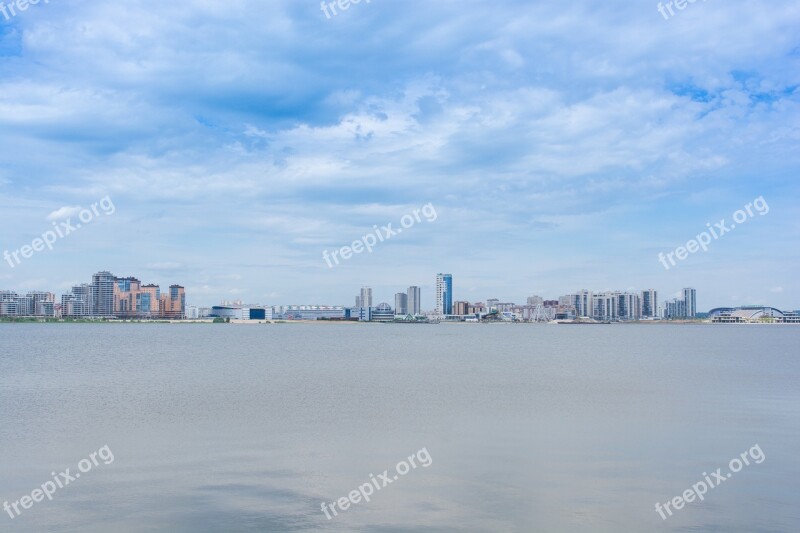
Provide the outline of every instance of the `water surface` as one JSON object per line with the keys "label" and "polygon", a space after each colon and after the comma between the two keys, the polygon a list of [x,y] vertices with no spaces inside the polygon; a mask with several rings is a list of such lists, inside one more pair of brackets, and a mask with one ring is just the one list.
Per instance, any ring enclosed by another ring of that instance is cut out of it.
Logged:
{"label": "water surface", "polygon": [[[665,531],[788,532],[800,531],[800,326],[620,325],[615,326],[300,324],[260,325],[2,324],[0,332],[0,502],[17,500],[60,472],[107,444],[114,453],[114,463],[100,465],[14,519],[0,514],[0,531],[173,532],[355,531],[373,532],[454,531],[630,532]],[[655,512],[655,502],[667,502],[757,443],[767,458],[748,467],[665,521]],[[433,459],[329,521],[319,506],[343,496],[424,447]]]}

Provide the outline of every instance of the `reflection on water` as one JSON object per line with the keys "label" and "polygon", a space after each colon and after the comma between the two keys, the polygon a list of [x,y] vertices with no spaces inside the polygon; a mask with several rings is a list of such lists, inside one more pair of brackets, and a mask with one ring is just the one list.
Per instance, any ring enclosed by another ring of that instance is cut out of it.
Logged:
{"label": "reflection on water", "polygon": [[[349,531],[389,532],[434,531],[797,531],[800,520],[796,497],[800,490],[799,327],[624,325],[582,327],[517,325],[280,325],[241,327],[226,325],[0,325],[0,501],[15,501],[106,443],[115,453],[115,463],[98,469],[13,519],[1,514],[2,531],[178,532]],[[663,522],[654,505],[668,500],[758,442],[767,457]],[[418,469],[329,521],[321,508],[425,446],[435,460],[430,467]]]}

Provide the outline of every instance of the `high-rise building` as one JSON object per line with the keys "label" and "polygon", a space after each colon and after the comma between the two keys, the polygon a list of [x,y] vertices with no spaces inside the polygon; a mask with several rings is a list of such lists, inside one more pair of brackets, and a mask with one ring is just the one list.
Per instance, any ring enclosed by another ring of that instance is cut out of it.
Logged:
{"label": "high-rise building", "polygon": [[658,304],[657,291],[654,289],[650,289],[642,292],[641,299],[641,314],[642,318],[654,318],[658,316]]}
{"label": "high-rise building", "polygon": [[437,316],[452,315],[452,275],[438,273],[436,280],[436,306],[435,311]]}
{"label": "high-rise building", "polygon": [[640,311],[641,301],[639,294],[625,293],[617,293],[616,296],[618,304],[617,305],[618,314],[616,318],[623,320],[639,320],[641,317]]}
{"label": "high-rise building", "polygon": [[94,315],[95,289],[94,285],[87,284],[73,286],[70,293],[62,295],[61,303],[62,305],[62,316],[69,317],[86,317]]}
{"label": "high-rise building", "polygon": [[527,305],[532,306],[543,305],[544,301],[543,297],[537,296],[532,296],[527,298]]}
{"label": "high-rise building", "polygon": [[152,284],[144,285],[135,277],[116,278],[114,297],[114,314],[120,318],[142,318],[146,319],[163,316],[160,303],[162,297],[159,285]]}
{"label": "high-rise building", "polygon": [[408,314],[408,294],[401,292],[395,294],[395,313],[398,315],[404,315]]}
{"label": "high-rise building", "polygon": [[688,315],[686,305],[686,301],[681,299],[673,299],[673,300],[665,302],[664,311],[664,318],[669,319],[678,319],[687,318]]}
{"label": "high-rise building", "polygon": [[420,287],[416,286],[410,286],[407,292],[407,296],[408,314],[417,315],[421,314],[421,292]]}
{"label": "high-rise building", "polygon": [[461,316],[469,314],[470,303],[466,301],[456,301],[453,305],[453,314],[457,315],[461,315]]}
{"label": "high-rise building", "polygon": [[[560,297],[560,304],[566,307],[573,307],[575,311],[575,316],[580,317],[589,318],[595,315],[595,304],[593,292],[584,289],[576,293]],[[603,313],[605,316],[605,309]]]}
{"label": "high-rise building", "polygon": [[55,315],[55,295],[51,293],[38,291],[31,291],[25,296],[21,296],[14,292],[10,291],[0,291],[0,316],[32,316],[51,317]]}
{"label": "high-rise building", "polygon": [[54,316],[55,294],[47,292],[33,291],[28,293],[27,297],[32,301],[33,307],[33,316]]}
{"label": "high-rise building", "polygon": [[179,285],[171,285],[168,294],[162,295],[159,301],[159,313],[161,317],[171,319],[184,319],[186,309],[185,292],[185,288]]}
{"label": "high-rise building", "polygon": [[360,293],[360,303],[359,307],[363,307],[368,308],[372,307],[372,288],[368,287],[362,287]]}
{"label": "high-rise building", "polygon": [[18,316],[19,312],[19,305],[18,301],[19,297],[17,293],[10,291],[0,291],[0,316]]}
{"label": "high-rise building", "polygon": [[116,279],[114,275],[107,271],[103,271],[97,273],[92,276],[92,284],[95,288],[93,299],[93,314],[96,316],[114,316],[114,295]]}
{"label": "high-rise building", "polygon": [[[74,286],[70,293],[63,295],[61,299],[61,315],[65,317],[108,317],[131,318],[159,318],[182,319],[186,314],[186,300],[185,289],[179,285],[172,285],[168,293],[162,295],[159,286],[152,284],[144,285],[135,277],[118,278],[109,272],[100,272],[92,276],[92,283]],[[46,304],[43,309],[49,309]]]}
{"label": "high-rise building", "polygon": [[696,303],[696,290],[693,288],[683,288],[683,299],[685,303],[685,310],[687,318],[694,318],[697,316]]}
{"label": "high-rise building", "polygon": [[486,305],[482,302],[476,302],[478,303],[472,304],[468,307],[467,314],[481,314],[487,311]]}
{"label": "high-rise building", "polygon": [[[591,314],[589,315],[597,320],[609,321],[618,318],[618,300],[614,293],[601,293],[592,295],[592,304],[593,310]],[[578,316],[587,316],[580,314],[579,311]]]}

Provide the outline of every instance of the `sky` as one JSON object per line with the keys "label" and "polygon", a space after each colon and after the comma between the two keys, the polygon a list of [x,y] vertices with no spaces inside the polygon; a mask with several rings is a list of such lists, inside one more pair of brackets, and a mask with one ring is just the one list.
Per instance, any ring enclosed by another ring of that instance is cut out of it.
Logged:
{"label": "sky", "polygon": [[[361,286],[373,286],[375,304],[414,284],[422,287],[423,308],[432,309],[436,273],[452,273],[455,300],[484,301],[489,298],[522,303],[531,294],[551,298],[579,290],[659,290],[662,300],[690,285],[698,290],[698,309],[754,303],[800,310],[800,32],[800,4],[793,0],[697,2],[661,15],[655,1],[365,0],[333,14],[316,0],[43,1],[0,17],[0,252],[16,253],[0,261],[0,290],[65,292],[101,269],[165,287],[176,282],[186,287],[188,304],[204,306],[237,299],[250,303],[352,305]],[[725,234],[666,268],[660,259],[724,219]],[[404,229],[343,260],[340,249],[370,234],[395,232]],[[749,204],[769,207],[749,214],[731,229],[734,214]],[[46,246],[34,241],[50,231],[63,234]],[[340,253],[326,262],[324,251]]]}

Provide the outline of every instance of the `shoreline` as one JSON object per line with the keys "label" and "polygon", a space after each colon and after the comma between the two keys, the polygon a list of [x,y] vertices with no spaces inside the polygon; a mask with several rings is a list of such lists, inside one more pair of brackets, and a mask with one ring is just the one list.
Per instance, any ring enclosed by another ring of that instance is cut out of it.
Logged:
{"label": "shoreline", "polygon": [[[22,317],[18,318],[0,317],[0,324],[127,324],[131,325],[140,324],[181,324],[186,325],[201,324],[251,326],[261,325],[308,324],[334,324],[338,325],[345,324],[353,325],[358,324],[375,325],[396,324],[392,322],[365,322],[346,320],[234,320],[227,322],[214,322],[214,319],[187,319],[183,320],[169,319],[157,320],[103,319],[65,319],[45,317]],[[794,323],[764,322],[714,323],[706,319],[701,320],[652,320],[617,322],[612,323],[592,322],[507,322],[500,321],[492,322],[468,322],[456,321],[450,322],[444,321],[439,324],[476,325],[549,325],[593,326],[608,325],[663,325],[687,325],[740,326],[799,325]],[[421,322],[416,325],[435,325],[435,323]],[[409,323],[397,322],[397,324],[409,325]]]}

